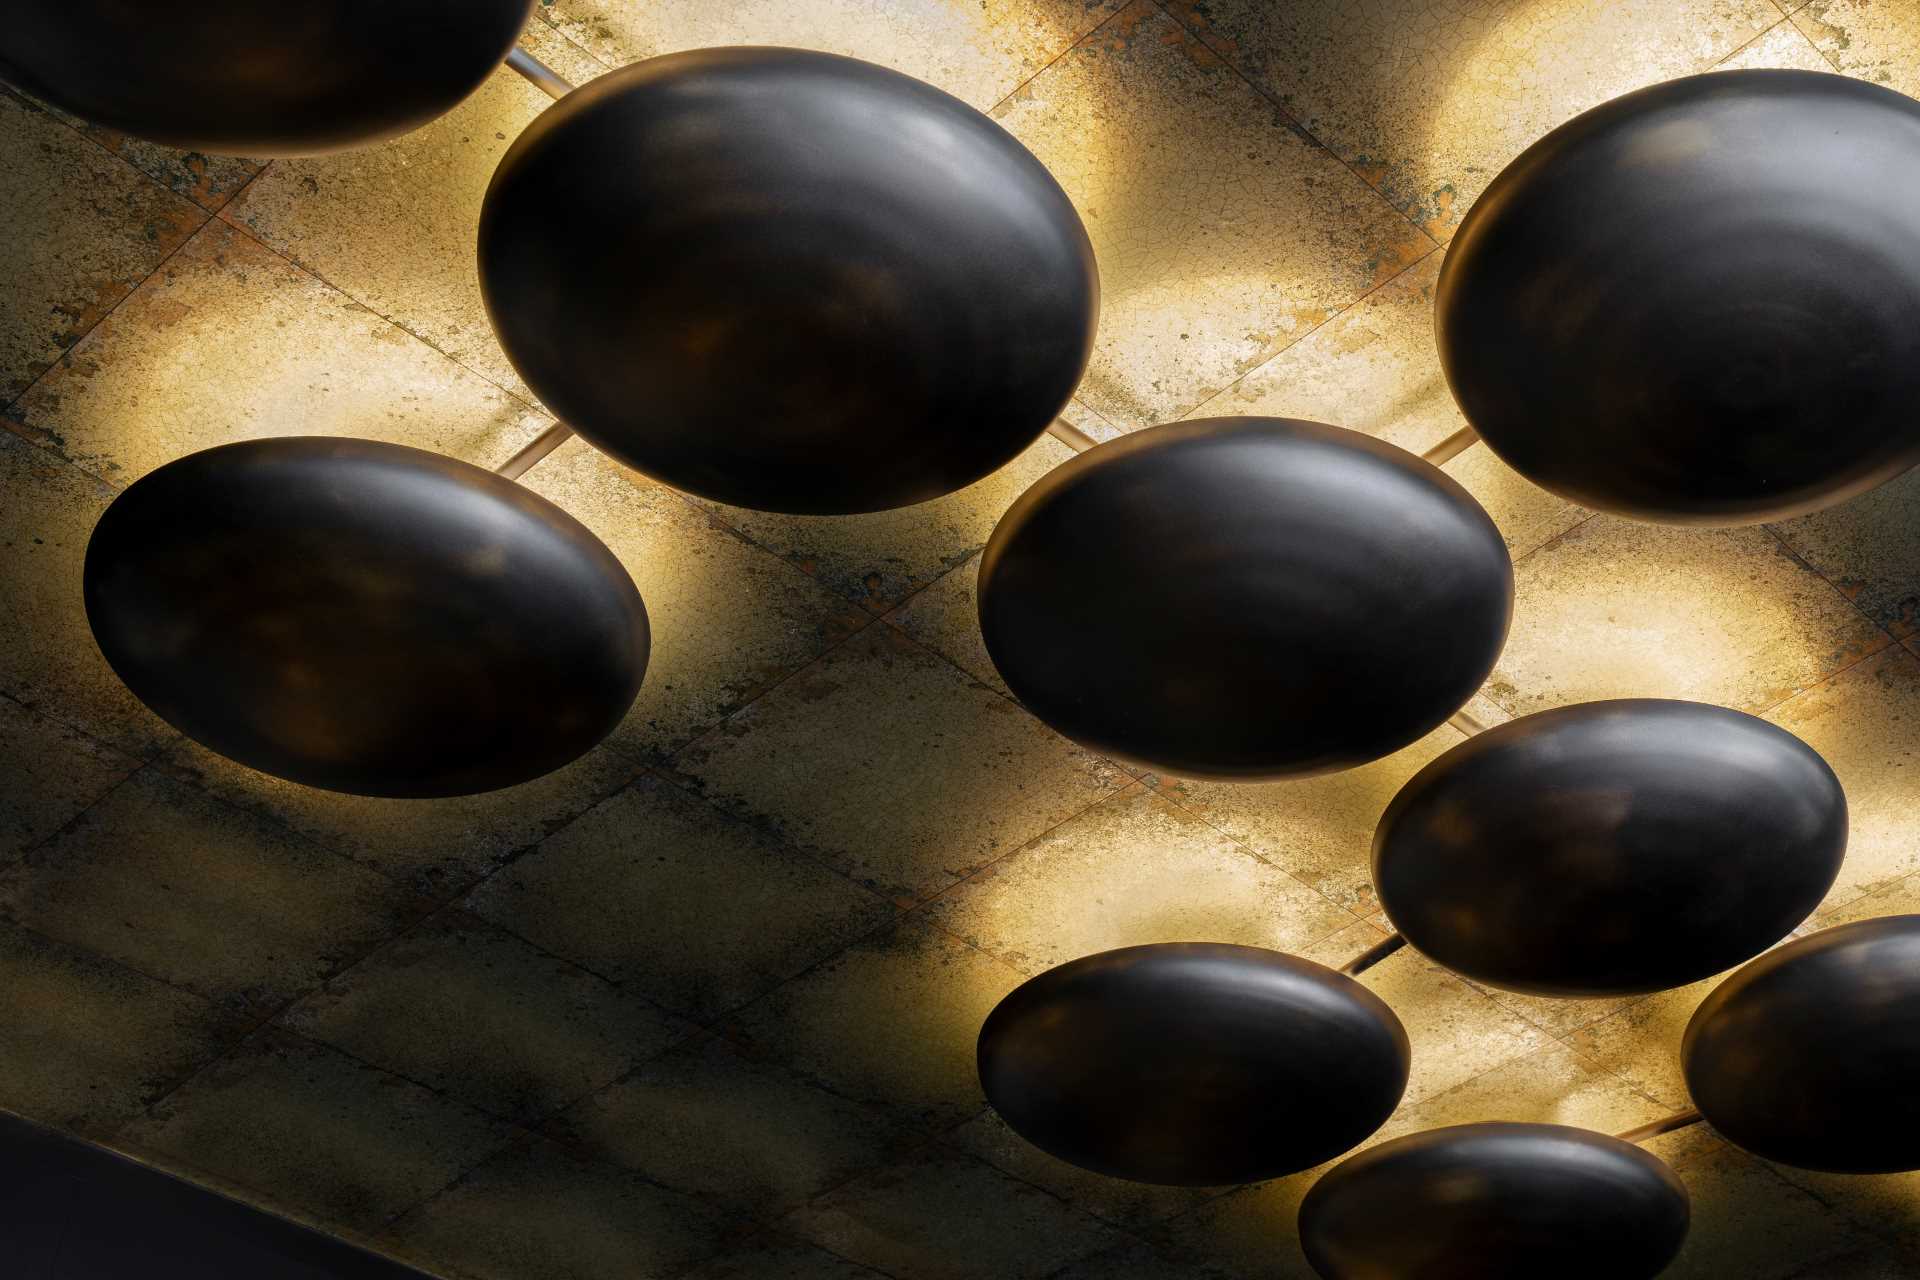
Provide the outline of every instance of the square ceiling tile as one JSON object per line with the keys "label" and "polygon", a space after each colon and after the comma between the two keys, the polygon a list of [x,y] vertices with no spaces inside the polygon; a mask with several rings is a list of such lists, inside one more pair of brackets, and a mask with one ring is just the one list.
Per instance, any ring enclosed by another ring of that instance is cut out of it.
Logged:
{"label": "square ceiling tile", "polygon": [[1131,429],[1178,418],[1429,251],[1433,242],[1399,216],[1327,151],[1305,138],[1229,66],[1146,0],[1137,0],[997,108],[994,116],[1048,165],[1079,209],[1094,245],[1101,275],[1102,313],[1093,363],[1078,398],[1117,427]]}
{"label": "square ceiling tile", "polygon": [[775,45],[825,50],[874,62],[927,81],[983,110],[1046,66],[1079,37],[1120,6],[1121,0],[922,0],[877,9],[870,0],[744,0],[720,7],[707,0],[654,0],[639,6],[622,0],[547,0],[539,12],[547,21],[609,63],[619,65],[682,50],[724,45]]}
{"label": "square ceiling tile", "polygon": [[[1691,1225],[1679,1258],[1661,1274],[1663,1280],[1722,1280],[1733,1275],[1745,1280],[1787,1280],[1791,1277],[1826,1280],[1865,1280],[1873,1274],[1842,1265],[1840,1259],[1872,1248],[1872,1240],[1814,1197],[1786,1182],[1775,1169],[1737,1150],[1725,1147],[1678,1169],[1691,1199]],[[1817,1260],[1831,1265],[1807,1265]]]}
{"label": "square ceiling tile", "polygon": [[151,181],[34,104],[0,88],[0,207],[8,210],[9,224],[0,268],[0,403],[11,402],[195,232],[207,218],[206,212]]}
{"label": "square ceiling tile", "polygon": [[1916,470],[1848,501],[1804,517],[1772,526],[1782,539],[1872,619],[1895,636],[1904,638],[1920,632],[1920,470]]}
{"label": "square ceiling tile", "polygon": [[1520,4],[1464,0],[1299,0],[1280,6],[1261,0],[1171,0],[1170,8],[1400,209],[1437,236],[1448,236],[1489,181],[1530,143],[1570,117],[1630,90],[1711,67],[1781,19],[1771,0],[1532,0]]}
{"label": "square ceiling tile", "polygon": [[[504,66],[450,113],[397,139],[333,154],[277,161],[221,214],[341,291],[495,383],[532,398],[496,341],[481,298],[474,236],[484,195],[500,158],[529,123],[552,103],[546,94]],[[564,77],[583,84],[607,68],[537,20],[529,26],[521,45]]]}
{"label": "square ceiling tile", "polygon": [[653,1059],[552,1122],[547,1128],[574,1147],[638,1172],[655,1182],[715,1201],[725,1211],[759,1217],[780,1213],[897,1156],[923,1140],[917,1132],[901,1128],[880,1111],[821,1090],[778,1066],[750,1061],[722,1038],[704,1037]]}
{"label": "square ceiling tile", "polygon": [[927,909],[946,929],[1031,975],[1074,959],[1113,948],[1160,942],[1213,941],[1294,951],[1353,923],[1354,917],[1279,868],[1261,860],[1200,819],[1138,784],[1074,817],[930,903]]}
{"label": "square ceiling tile", "polygon": [[267,165],[267,161],[231,156],[218,156],[168,147],[80,119],[64,110],[21,93],[29,101],[80,132],[85,137],[175,193],[212,212],[220,209]]}
{"label": "square ceiling tile", "polygon": [[544,416],[216,218],[14,407],[21,431],[118,486],[186,453],[242,439],[303,435],[336,435],[390,441],[489,465],[502,461],[549,423]]}
{"label": "square ceiling tile", "polygon": [[697,1203],[612,1166],[580,1158],[544,1141],[505,1150],[396,1223],[389,1236],[401,1250],[451,1275],[484,1280],[665,1280],[721,1248],[725,1226]]}
{"label": "square ceiling tile", "polygon": [[950,661],[979,682],[1007,696],[1013,697],[990,657],[981,633],[978,610],[978,577],[981,557],[975,554],[911,597],[886,620],[916,641]]}
{"label": "square ceiling tile", "polygon": [[113,497],[111,488],[46,451],[0,429],[0,551],[8,560],[0,575],[0,694],[128,753],[148,757],[177,735],[133,697],[101,656],[86,619],[82,591],[82,566],[93,527]]}
{"label": "square ceiling tile", "polygon": [[980,685],[890,627],[875,627],[861,633],[735,716],[676,759],[676,765],[723,809],[768,829],[889,897],[908,902],[937,891],[1033,838],[1114,790],[1125,778],[1115,767],[1052,732],[1008,700]]}
{"label": "square ceiling tile", "polygon": [[1373,833],[1385,808],[1414,774],[1467,737],[1457,729],[1444,725],[1399,752],[1358,768],[1304,779],[1254,783],[1188,779],[1160,783],[1161,793],[1346,909],[1364,914],[1378,905],[1371,878],[1371,852]]}
{"label": "square ceiling tile", "polygon": [[1074,1259],[1116,1247],[1123,1239],[1109,1228],[1045,1192],[1011,1178],[970,1157],[935,1145],[924,1149],[879,1172],[825,1196],[788,1216],[786,1226],[843,1256],[913,1280],[1039,1280]]}
{"label": "square ceiling tile", "polygon": [[1714,529],[1646,524],[1600,514],[1534,552],[1517,565],[1513,631],[1485,692],[1512,715],[1604,698],[1659,697],[1699,700],[1754,712],[1768,708],[1887,645],[1888,637],[1760,526]]}
{"label": "square ceiling tile", "polygon": [[1214,1195],[1213,1189],[1158,1185],[1111,1177],[1085,1170],[1048,1154],[1015,1133],[991,1107],[944,1136],[942,1141],[991,1165],[1014,1178],[1040,1188],[1094,1216],[1125,1230],[1151,1229],[1153,1225],[1193,1209]]}
{"label": "square ceiling tile", "polygon": [[1547,1045],[1551,1038],[1530,1023],[1506,1010],[1462,980],[1429,961],[1408,947],[1361,973],[1356,979],[1389,1005],[1405,1027],[1412,1049],[1412,1070],[1402,1107],[1414,1106]]}
{"label": "square ceiling tile", "polygon": [[0,916],[255,1016],[268,1013],[417,918],[425,905],[391,880],[323,851],[258,818],[209,799],[183,784],[145,770],[125,783],[55,838],[0,872]]}
{"label": "square ceiling tile", "polygon": [[1920,843],[1913,838],[1913,823],[1920,792],[1920,657],[1899,646],[1893,646],[1771,710],[1766,718],[1802,739],[1827,761],[1841,781],[1848,805],[1847,854],[1822,912],[1854,900],[1875,887],[1920,870]]}
{"label": "square ceiling tile", "polygon": [[1909,96],[1920,95],[1920,11],[1908,4],[1871,0],[1805,0],[1794,8],[1792,22],[1839,72],[1884,85]]}
{"label": "square ceiling tile", "polygon": [[138,767],[138,761],[0,695],[0,796],[7,800],[0,812],[0,864],[50,836],[124,780]]}
{"label": "square ceiling tile", "polygon": [[1074,450],[1050,435],[1043,435],[998,471],[954,493],[927,502],[886,511],[843,516],[807,516],[755,511],[700,500],[701,506],[754,543],[798,565],[824,585],[875,613],[884,612],[979,551],[1008,507],[1043,475],[1074,455]]}
{"label": "square ceiling tile", "polygon": [[1572,1033],[1566,1042],[1596,1064],[1622,1078],[1639,1091],[1676,1110],[1691,1105],[1681,1068],[1680,1049],[1685,1029],[1695,1010],[1725,975],[1719,976],[1639,999],[1625,1009]]}
{"label": "square ceiling tile", "polygon": [[448,1183],[509,1140],[512,1130],[454,1102],[318,1044],[269,1032],[257,1035],[124,1128],[115,1139],[137,1152],[154,1151],[245,1187],[295,1213],[369,1232]]}
{"label": "square ceiling tile", "polygon": [[526,477],[527,486],[580,520],[623,561],[648,610],[652,641],[645,681],[631,711],[609,743],[631,756],[658,762],[801,666],[871,621],[865,612],[720,524],[683,496],[629,470],[579,440],[567,442]]}
{"label": "square ceiling tile", "polygon": [[453,911],[435,916],[333,979],[280,1015],[277,1023],[497,1117],[523,1124],[557,1111],[617,1078],[692,1029],[630,993],[472,917]]}
{"label": "square ceiling tile", "polygon": [[105,1137],[170,1089],[231,1046],[245,1030],[245,1022],[198,997],[98,958],[90,953],[6,924],[0,928],[0,1067],[0,1108],[94,1138]]}
{"label": "square ceiling tile", "polygon": [[238,807],[253,811],[332,851],[360,862],[435,899],[443,899],[493,872],[507,856],[532,846],[632,780],[638,770],[631,760],[605,746],[528,783],[474,795],[426,799],[357,796],[305,786],[250,769],[183,738],[157,763],[160,769]]}
{"label": "square ceiling tile", "polygon": [[929,1129],[946,1129],[976,1115],[986,1103],[978,1083],[975,1052],[979,1029],[994,1006],[1023,979],[1019,971],[963,943],[916,916],[887,933],[862,940],[739,1014],[730,1031],[750,1056],[785,1065],[848,1098],[886,1107],[891,1113]]}
{"label": "square ceiling tile", "polygon": [[599,806],[510,865],[472,895],[467,904],[476,913],[686,1016],[705,1021],[744,1004],[895,917],[894,907],[862,888],[655,777],[648,777]]}

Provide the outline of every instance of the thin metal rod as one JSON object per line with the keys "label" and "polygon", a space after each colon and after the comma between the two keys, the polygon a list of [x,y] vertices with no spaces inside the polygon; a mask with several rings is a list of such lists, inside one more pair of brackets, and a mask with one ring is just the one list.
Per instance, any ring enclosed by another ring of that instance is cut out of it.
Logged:
{"label": "thin metal rod", "polygon": [[575,86],[522,48],[516,46],[506,59],[506,65],[521,75],[556,101],[571,92]]}
{"label": "thin metal rod", "polygon": [[1084,452],[1095,447],[1098,442],[1075,427],[1057,418],[1047,429],[1048,433],[1078,452]]}
{"label": "thin metal rod", "polygon": [[1420,455],[1422,459],[1435,466],[1441,465],[1455,457],[1480,440],[1476,431],[1468,425],[1456,431]]}
{"label": "thin metal rod", "polygon": [[1380,963],[1407,945],[1405,937],[1396,932],[1358,955],[1341,967],[1340,972],[1350,977],[1355,976]]}
{"label": "thin metal rod", "polygon": [[1447,721],[1448,725],[1469,736],[1473,736],[1485,732],[1487,727],[1469,712],[1463,710],[1456,713]]}
{"label": "thin metal rod", "polygon": [[1704,1116],[1696,1109],[1689,1109],[1614,1135],[1617,1139],[1628,1142],[1639,1143],[1664,1134],[1686,1128],[1703,1122]]}
{"label": "thin metal rod", "polygon": [[510,480],[517,480],[575,434],[565,423],[555,422],[495,470],[495,474]]}

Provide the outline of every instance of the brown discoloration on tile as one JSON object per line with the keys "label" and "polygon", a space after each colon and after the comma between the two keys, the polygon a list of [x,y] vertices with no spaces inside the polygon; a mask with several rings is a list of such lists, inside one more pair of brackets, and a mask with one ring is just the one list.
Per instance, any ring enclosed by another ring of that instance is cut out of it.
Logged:
{"label": "brown discoloration on tile", "polygon": [[1396,215],[1336,160],[1279,117],[1230,67],[1188,56],[1179,28],[1151,4],[1136,3],[1020,90],[995,116],[1054,172],[1082,214],[1096,251],[1102,278],[1102,317],[1094,361],[1078,397],[1114,425],[1129,429],[1177,418],[1431,249],[1432,242]]}
{"label": "brown discoloration on tile", "polygon": [[373,1230],[509,1141],[509,1129],[423,1088],[354,1061],[323,1045],[265,1032],[196,1077],[122,1130],[115,1141],[169,1155],[196,1169],[249,1187],[267,1202],[362,1231]]}
{"label": "brown discoloration on tile", "polygon": [[1196,817],[1138,784],[1074,817],[936,900],[927,908],[945,928],[1031,975],[1093,952],[1149,943],[1206,940],[1294,951],[1353,923],[1353,916],[1279,868],[1260,860]]}
{"label": "brown discoloration on tile", "polygon": [[1172,0],[1171,12],[1213,44],[1310,132],[1362,173],[1397,207],[1436,236],[1448,237],[1491,178],[1532,141],[1572,116],[1632,89],[1709,68],[1777,22],[1781,15],[1768,0],[1536,0],[1520,5],[1478,0],[1299,0],[1280,6],[1261,0]]}
{"label": "brown discoloration on tile", "polygon": [[977,1079],[975,1049],[979,1028],[992,1007],[1023,979],[1019,972],[916,918],[885,934],[863,940],[732,1018],[729,1032],[749,1054],[785,1066],[846,1097],[876,1105],[930,1129],[945,1129],[973,1116],[986,1104]]}
{"label": "brown discoloration on tile", "polygon": [[895,912],[883,900],[656,778],[647,778],[598,807],[499,874],[468,900],[473,911],[689,1017],[706,1020],[741,1005],[886,922]]}
{"label": "brown discoloration on tile", "polygon": [[763,1217],[777,1215],[925,1141],[917,1132],[902,1128],[879,1110],[833,1095],[772,1064],[751,1062],[724,1040],[710,1037],[668,1052],[570,1110],[548,1127],[574,1146],[638,1172],[659,1183],[714,1201],[727,1212]]}
{"label": "brown discoloration on tile", "polygon": [[1402,1107],[1414,1106],[1550,1043],[1548,1036],[1530,1023],[1504,1009],[1465,982],[1407,947],[1361,974],[1357,980],[1385,1001],[1402,1021],[1412,1046],[1413,1067]]}
{"label": "brown discoloration on tile", "polygon": [[128,777],[138,765],[138,761],[28,709],[8,697],[0,696],[0,843],[0,865],[48,837]]}
{"label": "brown discoloration on tile", "polygon": [[1920,470],[1909,473],[1839,505],[1771,527],[1816,570],[1833,582],[1854,604],[1898,639],[1920,632]]}
{"label": "brown discoloration on tile", "polygon": [[282,1013],[280,1024],[503,1119],[525,1123],[548,1115],[608,1083],[690,1031],[687,1025],[609,983],[461,912],[438,915]]}
{"label": "brown discoloration on tile", "polygon": [[889,627],[866,630],[733,718],[675,762],[716,804],[772,830],[890,898],[911,900],[936,891],[1019,846],[1114,790],[1125,778],[1116,769],[1055,734],[1006,699],[975,682]]}
{"label": "brown discoloration on tile", "polygon": [[229,1048],[245,1029],[243,1023],[202,999],[98,958],[93,954],[5,924],[0,927],[0,1106],[98,1139],[111,1133],[172,1087]]}
{"label": "brown discoloration on tile", "polygon": [[1014,1180],[969,1157],[937,1146],[925,1149],[862,1180],[823,1197],[788,1217],[786,1226],[840,1254],[894,1273],[936,1280],[1037,1280],[1076,1258],[1110,1249],[1122,1240],[1112,1230],[1040,1190]]}
{"label": "brown discoloration on tile", "polygon": [[[417,130],[380,144],[324,156],[278,161],[221,214],[337,288],[496,383],[533,399],[496,341],[481,299],[474,239],[485,191],[500,158],[530,122],[552,103],[545,93],[503,66],[453,111]],[[537,21],[521,43],[533,54],[573,83],[586,83],[606,68]]]}
{"label": "brown discoloration on tile", "polygon": [[724,1225],[697,1203],[604,1163],[586,1161],[548,1142],[533,1142],[512,1147],[462,1177],[458,1183],[397,1221],[389,1235],[401,1253],[429,1261],[449,1274],[474,1280],[593,1280],[614,1276],[656,1280],[678,1275],[690,1264],[717,1251],[725,1237]]}
{"label": "brown discoloration on tile", "polygon": [[0,401],[13,400],[201,226],[206,213],[142,176],[49,114],[8,91],[0,90],[0,208],[7,209],[9,224],[0,263]]}
{"label": "brown discoloration on tile", "polygon": [[1892,646],[1822,685],[1774,708],[1765,717],[1801,738],[1827,761],[1840,779],[1847,799],[1849,825],[1846,857],[1820,917],[1880,886],[1920,870],[1920,843],[1914,835],[1916,800],[1920,798],[1920,658],[1900,646]]}
{"label": "brown discoloration on tile", "polygon": [[806,663],[871,622],[870,615],[717,522],[680,494],[638,475],[577,440],[564,445],[527,477],[527,485],[585,523],[623,562],[646,604],[652,636],[647,675],[632,709],[609,745],[636,759],[658,763]]}
{"label": "brown discoloration on tile", "polygon": [[1862,617],[1821,578],[1784,550],[1765,528],[1702,529],[1642,524],[1604,515],[1594,517],[1518,563],[1513,632],[1485,692],[1513,715],[1594,699],[1621,697],[1666,697],[1706,701],[1745,710],[1764,710],[1887,645],[1889,637]]}
{"label": "brown discoloration on tile", "polygon": [[1442,469],[1472,495],[1498,526],[1512,558],[1517,561],[1576,526],[1591,513],[1531,483],[1509,467],[1484,444],[1475,444],[1443,465]]}
{"label": "brown discoloration on tile", "polygon": [[1050,435],[1041,435],[1026,451],[995,473],[950,495],[906,508],[848,516],[793,516],[700,502],[715,518],[873,613],[880,614],[979,551],[1005,510],[1042,475],[1073,456],[1073,450]]}
{"label": "brown discoloration on tile", "polygon": [[1920,10],[1899,0],[1815,0],[1795,9],[1790,21],[1839,72],[1886,86],[1909,96],[1920,94]]}
{"label": "brown discoloration on tile", "polygon": [[1716,65],[1715,70],[1736,70],[1762,68],[1792,69],[1819,72],[1832,72],[1833,68],[1801,31],[1792,22],[1781,22],[1761,36]]}
{"label": "brown discoloration on tile", "polygon": [[164,186],[209,211],[217,211],[267,165],[265,161],[240,157],[211,155],[163,146],[81,119],[42,102],[39,106],[79,131],[90,140]]}
{"label": "brown discoloration on tile", "polygon": [[722,45],[774,45],[819,49],[878,63],[931,83],[983,110],[1051,63],[1058,54],[1116,10],[1124,0],[925,0],[906,6],[879,0],[822,0],[800,5],[758,0],[721,7],[704,0],[658,0],[640,7],[620,0],[555,0],[539,9],[548,22],[613,66],[678,51]]}
{"label": "brown discoloration on tile", "polygon": [[391,441],[471,460],[501,461],[548,424],[538,413],[216,218],[15,406],[20,430],[95,474],[122,486],[178,456],[230,441],[271,436],[340,435]]}
{"label": "brown discoloration on tile", "polygon": [[398,885],[148,770],[127,781],[63,832],[0,873],[0,916],[205,996],[241,1013],[266,1014],[419,917],[424,905]]}

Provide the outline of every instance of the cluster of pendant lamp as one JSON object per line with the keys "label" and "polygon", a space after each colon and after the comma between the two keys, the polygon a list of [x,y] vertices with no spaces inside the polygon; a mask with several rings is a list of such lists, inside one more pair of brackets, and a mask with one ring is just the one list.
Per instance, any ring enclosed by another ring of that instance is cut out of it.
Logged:
{"label": "cluster of pendant lamp", "polygon": [[[1094,255],[1077,214],[1044,167],[982,114],[928,85],[857,60],[789,49],[727,48],[652,58],[564,95],[509,148],[487,195],[477,241],[486,304],[504,349],[532,389],[590,444],[659,481],[724,504],[819,515],[902,507],[954,491],[1007,463],[1051,423],[1085,372],[1099,305]],[[1438,291],[1436,339],[1455,396],[1485,443],[1530,479],[1589,507],[1642,519],[1728,524],[1779,518],[1841,501],[1920,462],[1920,103],[1837,75],[1754,70],[1684,78],[1605,103],[1540,139],[1492,183],[1455,236]],[[1794,736],[1745,714],[1693,703],[1618,700],[1537,713],[1469,739],[1414,776],[1381,817],[1372,856],[1377,891],[1400,937],[1440,964],[1495,988],[1573,998],[1662,991],[1748,962],[1698,1010],[1684,1040],[1684,1071],[1698,1110],[1729,1139],[1765,1157],[1815,1169],[1867,1172],[1920,1168],[1920,916],[1869,920],[1778,946],[1834,882],[1846,842],[1846,801],[1830,768]],[[650,647],[646,610],[622,566],[572,517],[502,476],[426,452],[357,440],[294,438],[242,442],[179,459],[130,485],[102,518],[87,552],[84,598],[100,648],[136,695],[191,738],[259,770],[322,788],[389,797],[466,794],[531,779],[587,751],[627,713]],[[1366,436],[1314,422],[1245,417],[1164,424],[1093,448],[1041,479],[1001,519],[979,568],[980,629],[1007,686],[1048,724],[1098,751],[1173,775],[1268,780],[1346,769],[1391,754],[1448,720],[1484,682],[1504,643],[1513,601],[1511,561],[1487,513],[1434,465]],[[1206,1186],[1292,1174],[1351,1152],[1396,1110],[1409,1076],[1409,1042],[1393,1011],[1344,972],[1260,949],[1198,942],[1131,947],[1062,964],[1009,994],[981,1030],[978,1069],[988,1097],[1015,1130],[1053,1155],[1118,1178]],[[71,0],[14,16],[0,76],[84,118],[181,147],[276,156],[357,145],[413,128],[459,102],[512,48],[530,0],[204,0],[185,13],[107,0]],[[1653,1276],[1681,1247],[1688,1199],[1669,1168],[1625,1140],[1550,1124],[1475,1124],[1414,1134],[1349,1157],[1302,1204],[1301,1242],[1327,1277]]]}

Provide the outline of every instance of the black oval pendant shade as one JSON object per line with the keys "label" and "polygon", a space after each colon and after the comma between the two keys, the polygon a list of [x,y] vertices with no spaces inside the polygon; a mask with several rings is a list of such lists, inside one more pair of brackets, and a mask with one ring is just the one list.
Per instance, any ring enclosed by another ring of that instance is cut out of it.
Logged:
{"label": "black oval pendant shade", "polygon": [[487,308],[505,350],[530,387],[570,425],[602,450],[658,480],[722,503],[789,513],[854,513],[909,505],[961,488],[1009,462],[1046,428],[1074,391],[1090,353],[1097,312],[1097,276],[1088,237],[1064,192],[1034,157],[986,116],[927,83],[839,55],[774,48],[723,48],[661,56],[603,76],[557,103],[527,129],[503,159],[486,198],[479,233],[479,266]]}
{"label": "black oval pendant shade", "polygon": [[1682,1044],[1683,1071],[1695,1105],[1722,1136],[1763,1158],[1797,1167],[1843,1173],[1882,1173],[1920,1169],[1920,961],[1920,916],[1904,915],[1865,920],[1824,930],[1787,944],[1749,963],[1717,988],[1693,1014]]}
{"label": "black oval pendant shade", "polygon": [[269,774],[325,789],[379,796],[441,796],[489,790],[537,777],[589,750],[621,720],[640,687],[650,644],[645,609],[624,567],[581,524],[537,495],[480,468],[420,450],[359,439],[291,438],[248,441],[192,454],[140,478],[113,502],[95,528],[84,563],[84,605],[100,650],[134,694],[177,729],[211,749]]}
{"label": "black oval pendant shade", "polygon": [[1384,1143],[1348,1159],[1321,1178],[1302,1202],[1299,1218],[1301,1244],[1316,1273],[1329,1280],[1652,1280],[1677,1254],[1689,1229],[1690,1205],[1685,1186],[1665,1163],[1627,1142],[1585,1130],[1549,1124],[1483,1123],[1429,1130]]}
{"label": "black oval pendant shade", "polygon": [[1373,846],[1373,882],[1389,917],[1411,944],[1439,963],[1489,986],[1549,996],[1608,996],[1683,986],[1749,959],[1788,934],[1820,903],[1839,871],[1847,841],[1847,805],[1839,781],[1821,757],[1796,737],[1755,717],[1705,704],[1660,700],[1592,702],[1526,716],[1480,734],[1436,759],[1406,784],[1380,819]]}
{"label": "black oval pendant shade", "polygon": [[1527,478],[1582,505],[1645,520],[1733,524],[1779,519],[1826,506],[1883,482],[1920,461],[1920,192],[1920,103],[1877,85],[1831,74],[1749,69],[1688,77],[1629,94],[1578,116],[1531,146],[1488,187],[1454,236],[1438,288],[1436,332],[1446,373],[1463,411],[1490,447]]}
{"label": "black oval pendant shade", "polygon": [[1139,431],[1098,446],[1046,474],[1009,509],[988,541],[979,572],[979,618],[987,650],[1010,688],[1041,720],[1096,750],[1180,777],[1269,778],[1333,771],[1376,759],[1411,743],[1446,720],[1480,688],[1504,644],[1512,603],[1512,566],[1500,534],[1483,510],[1453,480],[1413,455],[1352,431],[1289,419],[1225,418],[1182,422]]}
{"label": "black oval pendant shade", "polygon": [[1085,957],[1044,972],[1010,993],[985,1021],[978,1043],[979,1074],[987,1098],[1016,1133],[1058,1158],[1103,1174],[1162,1185],[1224,1185],[1280,1176],[1316,1165],[1360,1143],[1391,1115],[1405,1089],[1410,1061],[1406,1034],[1389,1007],[1342,974],[1285,954],[1241,945],[1184,943],[1130,947]]}
{"label": "black oval pendant shade", "polygon": [[455,107],[507,57],[532,10],[533,0],[195,0],[190,5],[153,0],[60,0],[8,6],[6,38],[0,42],[0,78],[86,120],[171,146],[213,153],[264,157],[302,155],[360,145],[414,129]]}

